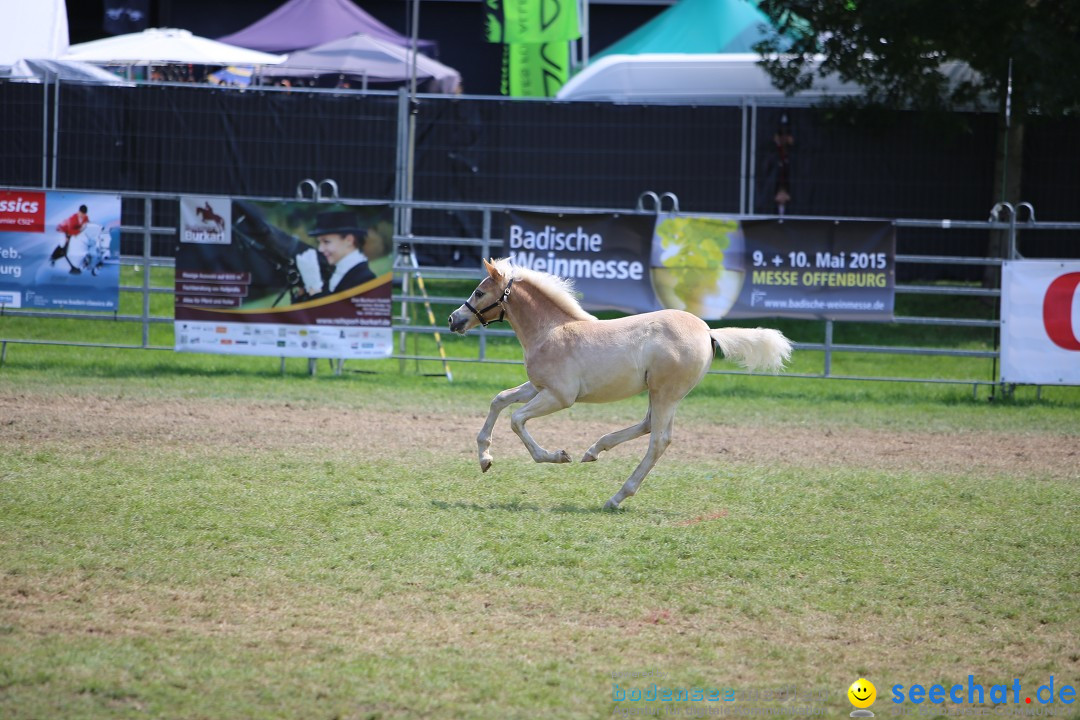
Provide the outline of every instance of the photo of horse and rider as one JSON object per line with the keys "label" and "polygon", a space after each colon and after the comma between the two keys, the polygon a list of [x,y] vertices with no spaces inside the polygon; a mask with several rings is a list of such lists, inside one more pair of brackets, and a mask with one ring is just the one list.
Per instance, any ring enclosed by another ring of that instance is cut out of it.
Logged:
{"label": "photo of horse and rider", "polygon": [[[219,199],[217,203],[197,198],[189,215],[197,218],[198,226],[212,229],[216,221],[226,222],[222,216],[227,212],[229,231],[221,241],[182,243],[177,268],[241,274],[251,280],[239,309],[281,308],[330,297],[366,283],[391,271],[393,224],[389,206],[353,206],[337,203],[263,202]],[[231,203],[227,209],[219,207],[222,201]]]}
{"label": "photo of horse and rider", "polygon": [[110,260],[114,261],[114,231],[91,219],[88,205],[82,202],[76,210],[56,225],[55,229],[61,236],[50,254],[49,266],[65,271],[70,275],[80,275],[85,271],[96,277]]}
{"label": "photo of horse and rider", "polygon": [[14,307],[61,308],[84,310],[115,310],[118,305],[120,266],[120,198],[114,195],[44,191],[10,191],[0,227],[0,250],[4,251],[0,278],[0,289],[6,305]]}

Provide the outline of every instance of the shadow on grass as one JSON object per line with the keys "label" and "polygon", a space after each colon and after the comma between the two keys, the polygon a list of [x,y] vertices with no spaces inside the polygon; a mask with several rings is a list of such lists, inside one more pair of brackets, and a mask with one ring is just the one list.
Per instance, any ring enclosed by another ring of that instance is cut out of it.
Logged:
{"label": "shadow on grass", "polygon": [[810,398],[839,404],[860,404],[870,400],[882,402],[933,402],[945,405],[984,404],[987,389],[982,389],[979,397],[973,397],[970,383],[945,384],[929,382],[847,381],[830,378],[800,377],[745,377],[733,375],[729,376],[712,376],[692,391],[691,396],[695,395],[718,399],[732,399],[780,401],[804,401]]}
{"label": "shadow on grass", "polygon": [[[197,356],[187,365],[174,354],[160,361],[150,360],[146,356],[118,361],[103,355],[84,362],[76,362],[68,358],[35,357],[27,360],[17,357],[9,357],[0,371],[25,369],[50,373],[55,377],[67,377],[113,379],[125,379],[143,377],[188,379],[193,378],[228,378],[246,379],[257,378],[310,377],[305,358],[288,358],[284,374],[281,370],[280,358],[263,358],[248,356],[217,358],[210,356]],[[413,375],[403,375],[397,368],[359,369],[346,367],[341,377],[333,374],[334,366],[322,358],[316,364],[316,378],[345,380],[350,375],[385,374],[413,378]],[[104,349],[96,352],[131,352]]]}
{"label": "shadow on grass", "polygon": [[517,502],[493,503],[484,504],[465,502],[451,502],[432,500],[431,505],[436,508],[442,510],[461,509],[482,512],[493,510],[526,513],[548,513],[594,515],[619,514],[627,512],[623,507],[613,510],[606,509],[601,505],[586,507],[565,503],[557,506],[545,508],[534,504]]}
{"label": "shadow on grass", "polygon": [[1034,386],[1025,386],[1012,393],[1004,392],[1000,387],[981,385],[974,394],[970,383],[960,382],[951,384],[937,383],[840,380],[825,378],[765,378],[751,377],[734,380],[735,376],[712,376],[692,391],[691,395],[720,400],[760,400],[768,402],[803,402],[809,399],[841,405],[857,406],[868,402],[910,404],[929,403],[944,407],[979,406],[1080,408],[1080,393],[1070,386],[1044,387],[1041,391]]}

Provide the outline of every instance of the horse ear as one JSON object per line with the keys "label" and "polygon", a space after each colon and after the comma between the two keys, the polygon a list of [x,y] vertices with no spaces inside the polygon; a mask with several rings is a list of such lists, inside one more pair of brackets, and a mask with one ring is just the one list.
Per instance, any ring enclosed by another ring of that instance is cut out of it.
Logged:
{"label": "horse ear", "polygon": [[483,263],[485,269],[493,280],[500,280],[500,274],[497,268],[493,263],[484,258]]}

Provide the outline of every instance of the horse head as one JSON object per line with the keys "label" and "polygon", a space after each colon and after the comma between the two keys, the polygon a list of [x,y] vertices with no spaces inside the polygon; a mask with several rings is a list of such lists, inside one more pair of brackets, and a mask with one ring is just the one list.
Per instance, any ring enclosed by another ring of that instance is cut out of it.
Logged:
{"label": "horse head", "polygon": [[503,305],[509,297],[514,278],[503,264],[484,259],[483,264],[488,274],[479,284],[465,302],[450,315],[448,322],[451,331],[462,335],[478,325],[486,326],[491,323],[503,320],[505,314]]}

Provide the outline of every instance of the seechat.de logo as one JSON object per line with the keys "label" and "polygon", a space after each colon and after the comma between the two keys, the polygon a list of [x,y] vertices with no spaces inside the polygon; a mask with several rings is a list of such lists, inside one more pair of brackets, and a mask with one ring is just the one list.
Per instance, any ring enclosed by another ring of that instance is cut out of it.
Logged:
{"label": "seechat.de logo", "polygon": [[902,683],[892,686],[892,702],[899,705],[907,700],[916,705],[927,704],[942,704],[949,701],[956,704],[980,705],[988,702],[997,705],[1015,704],[1020,705],[1045,705],[1056,702],[1066,705],[1072,705],[1076,699],[1076,690],[1073,686],[1056,682],[1054,676],[1050,676],[1049,682],[1041,685],[1033,692],[1029,689],[1025,690],[1020,680],[1014,678],[1011,684],[995,684],[987,687],[975,682],[974,675],[969,675],[967,684],[957,684],[947,687],[941,684],[926,685],[914,684],[906,687]]}

